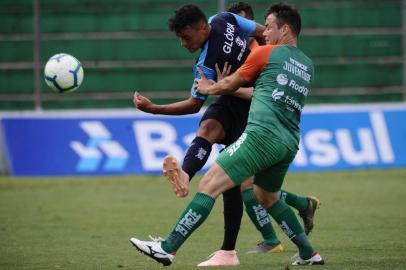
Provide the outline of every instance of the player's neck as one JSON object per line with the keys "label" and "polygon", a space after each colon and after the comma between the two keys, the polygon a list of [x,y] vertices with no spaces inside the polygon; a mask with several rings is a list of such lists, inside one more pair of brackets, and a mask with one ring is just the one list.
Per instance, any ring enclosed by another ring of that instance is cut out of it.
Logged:
{"label": "player's neck", "polygon": [[279,42],[279,45],[284,45],[297,47],[297,38],[296,38],[292,36],[288,36],[286,37]]}

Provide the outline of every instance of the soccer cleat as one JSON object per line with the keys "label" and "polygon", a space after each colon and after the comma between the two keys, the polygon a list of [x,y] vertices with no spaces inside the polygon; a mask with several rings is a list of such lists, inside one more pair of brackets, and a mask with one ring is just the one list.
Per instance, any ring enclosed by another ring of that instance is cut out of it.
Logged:
{"label": "soccer cleat", "polygon": [[189,187],[189,177],[183,170],[177,161],[173,156],[168,155],[164,158],[163,165],[163,172],[166,177],[171,184],[173,189],[173,190],[178,197],[184,197],[188,195]]}
{"label": "soccer cleat", "polygon": [[249,251],[245,254],[254,254],[270,252],[271,253],[279,253],[284,251],[284,249],[280,242],[279,242],[275,244],[268,244],[264,241],[259,243],[258,243],[256,247],[252,250]]}
{"label": "soccer cleat", "polygon": [[312,256],[308,259],[306,260],[302,259],[299,255],[299,253],[296,253],[292,258],[292,265],[300,266],[311,265],[324,265],[324,261],[320,255],[316,252],[313,252]]}
{"label": "soccer cleat", "polygon": [[169,266],[171,264],[175,257],[175,253],[172,254],[168,253],[161,248],[161,242],[165,240],[161,238],[160,237],[156,238],[149,236],[152,241],[143,241],[136,238],[132,238],[129,240],[132,245],[138,250],[142,253],[150,257],[165,266]]}
{"label": "soccer cleat", "polygon": [[320,205],[321,204],[319,199],[315,197],[311,196],[307,197],[308,203],[308,207],[304,210],[299,212],[299,214],[303,221],[305,234],[308,235],[312,230],[314,226],[314,220],[313,220],[316,209],[318,209]]}
{"label": "soccer cleat", "polygon": [[198,267],[213,266],[236,266],[240,264],[240,263],[235,250],[227,251],[229,250],[219,250],[209,255],[211,256],[208,256],[209,259],[197,265]]}

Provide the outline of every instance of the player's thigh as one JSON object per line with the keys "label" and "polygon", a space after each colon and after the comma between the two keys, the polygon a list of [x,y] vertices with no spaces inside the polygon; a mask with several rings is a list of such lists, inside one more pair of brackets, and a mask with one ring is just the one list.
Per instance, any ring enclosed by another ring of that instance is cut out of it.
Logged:
{"label": "player's thigh", "polygon": [[230,96],[221,96],[207,108],[204,114],[201,119],[200,126],[199,130],[202,129],[202,125],[206,120],[210,119],[214,119],[220,123],[222,127],[224,132],[221,136],[217,137],[215,142],[227,145],[227,146],[231,144],[239,138],[243,132],[246,126],[248,115],[250,102],[237,98]]}
{"label": "player's thigh", "polygon": [[216,198],[221,194],[226,191],[234,187],[235,185],[234,183],[222,168],[218,164],[214,163],[209,170],[203,177],[199,183],[198,191],[209,195]]}
{"label": "player's thigh", "polygon": [[217,164],[224,169],[224,170],[233,181],[237,185],[241,184],[256,173],[267,167],[266,163],[263,159],[259,158],[261,154],[261,146],[256,144],[255,139],[255,134],[251,134],[247,132],[242,134],[237,140],[237,141],[230,145],[221,152],[216,161]]}
{"label": "player's thigh", "polygon": [[199,128],[197,132],[197,136],[203,137],[207,139],[213,143],[222,143],[226,135],[227,131],[230,127],[229,123],[230,115],[228,108],[221,104],[214,103],[207,108],[200,121]]}
{"label": "player's thigh", "polygon": [[296,153],[289,150],[287,150],[284,154],[281,152],[282,159],[276,163],[263,170],[255,175],[254,180],[254,184],[260,187],[264,190],[268,192],[276,192],[280,190],[289,167],[294,158]]}

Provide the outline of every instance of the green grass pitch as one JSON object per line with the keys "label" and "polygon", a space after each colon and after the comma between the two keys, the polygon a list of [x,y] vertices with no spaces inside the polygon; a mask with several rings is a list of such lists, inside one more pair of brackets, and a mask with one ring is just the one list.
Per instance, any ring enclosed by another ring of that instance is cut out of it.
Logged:
{"label": "green grass pitch", "polygon": [[[162,177],[139,176],[72,178],[17,178],[0,176],[0,269],[162,269],[162,266],[135,251],[128,241],[131,236],[147,239],[149,235],[166,237],[183,209],[196,189],[198,177],[192,183],[190,196],[185,199],[175,198],[169,185]],[[313,266],[317,269],[366,269],[406,269],[406,169],[394,169],[328,173],[290,173],[285,181],[285,189],[296,193],[314,195],[321,199],[322,205],[316,213],[316,226],[309,239],[327,262],[325,266]],[[196,265],[221,246],[223,229],[222,202],[220,197],[212,213],[207,220],[180,249],[171,269],[196,269]],[[234,269],[292,269],[296,267],[287,266],[296,250],[279,228],[275,228],[286,250],[279,254],[248,255],[244,253],[254,247],[261,237],[245,214],[236,248],[242,265]]]}

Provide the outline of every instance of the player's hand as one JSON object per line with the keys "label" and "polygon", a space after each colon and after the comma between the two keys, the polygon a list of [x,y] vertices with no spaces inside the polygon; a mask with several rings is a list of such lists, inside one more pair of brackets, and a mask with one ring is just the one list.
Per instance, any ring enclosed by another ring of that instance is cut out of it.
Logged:
{"label": "player's hand", "polygon": [[215,83],[215,81],[211,80],[207,80],[202,70],[198,67],[197,66],[197,70],[199,73],[201,78],[199,79],[195,79],[195,84],[196,84],[195,88],[197,91],[198,92],[204,95],[208,95],[210,94],[208,90],[208,89],[211,85]]}
{"label": "player's hand", "polygon": [[153,104],[149,99],[143,96],[136,91],[133,96],[133,102],[136,107],[140,110],[146,112],[151,112],[151,107],[152,109]]}
{"label": "player's hand", "polygon": [[221,72],[218,65],[216,62],[215,66],[217,74],[217,82],[221,81],[224,78],[230,74],[232,66],[227,63],[229,62],[225,62],[224,66],[222,71]]}

